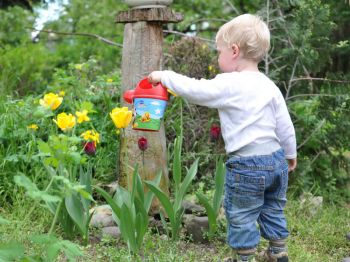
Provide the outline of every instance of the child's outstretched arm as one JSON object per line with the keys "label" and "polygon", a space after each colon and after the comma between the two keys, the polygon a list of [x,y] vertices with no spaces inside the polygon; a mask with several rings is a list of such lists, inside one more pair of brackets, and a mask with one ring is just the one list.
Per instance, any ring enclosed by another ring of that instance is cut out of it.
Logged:
{"label": "child's outstretched arm", "polygon": [[221,74],[217,75],[214,79],[206,80],[208,79],[198,79],[192,78],[170,71],[154,71],[148,75],[148,79],[152,84],[161,83],[176,94],[185,98],[190,102],[198,105],[205,106],[213,108],[218,108],[224,105],[223,99],[224,101],[229,92],[235,92],[234,89],[229,90],[228,86],[232,85],[233,80],[226,75]]}
{"label": "child's outstretched arm", "polygon": [[161,80],[162,71],[153,71],[153,72],[149,74],[148,78],[149,82],[153,84],[156,84],[162,81]]}

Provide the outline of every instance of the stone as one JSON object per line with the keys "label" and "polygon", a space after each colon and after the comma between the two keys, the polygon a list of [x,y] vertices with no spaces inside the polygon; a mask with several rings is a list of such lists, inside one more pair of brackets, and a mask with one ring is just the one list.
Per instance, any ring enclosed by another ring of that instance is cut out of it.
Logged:
{"label": "stone", "polygon": [[344,262],[350,262],[350,257],[346,257],[348,258],[345,258],[341,261]]}
{"label": "stone", "polygon": [[301,198],[300,205],[304,208],[309,212],[311,216],[314,216],[318,211],[322,209],[323,201],[323,197],[321,196],[314,196],[310,193],[306,193],[301,196]]}
{"label": "stone", "polygon": [[157,233],[160,235],[165,234],[166,234],[166,230],[165,230],[161,220],[155,219],[155,218],[151,216],[150,218],[149,216],[149,227],[151,228],[152,232]]}
{"label": "stone", "polygon": [[108,226],[110,227],[106,227],[102,228],[102,235],[103,237],[108,236],[118,239],[121,237],[121,233],[119,227],[115,226]]}
{"label": "stone", "polygon": [[350,233],[347,233],[346,236],[346,238],[349,242],[350,240]]}
{"label": "stone", "polygon": [[189,201],[184,200],[182,204],[182,206],[185,210],[185,214],[194,214],[198,216],[204,216],[206,215],[205,208],[201,206],[196,204]]}
{"label": "stone", "polygon": [[184,219],[184,221],[185,225],[184,225],[187,235],[189,235],[192,239],[194,243],[207,243],[208,241],[206,234],[209,230],[209,226],[208,217],[200,217],[192,215],[187,215]]}
{"label": "stone", "polygon": [[115,222],[112,216],[112,210],[109,205],[101,205],[103,206],[98,206],[91,209],[90,208],[90,213],[93,212],[94,212],[90,222],[90,225],[94,227],[104,227],[115,226]]}

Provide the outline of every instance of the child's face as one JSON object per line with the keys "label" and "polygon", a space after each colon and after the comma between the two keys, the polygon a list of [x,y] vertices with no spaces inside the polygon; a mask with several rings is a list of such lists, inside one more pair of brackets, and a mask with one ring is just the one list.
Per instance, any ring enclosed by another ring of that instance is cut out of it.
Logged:
{"label": "child's face", "polygon": [[233,50],[230,48],[229,48],[227,44],[222,41],[218,41],[217,45],[218,59],[218,63],[221,71],[225,73],[235,71],[234,61],[235,61],[233,54]]}

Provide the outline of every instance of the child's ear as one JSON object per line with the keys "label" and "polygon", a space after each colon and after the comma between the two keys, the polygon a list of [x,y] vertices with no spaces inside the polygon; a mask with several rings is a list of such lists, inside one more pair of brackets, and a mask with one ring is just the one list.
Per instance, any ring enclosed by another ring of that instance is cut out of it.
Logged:
{"label": "child's ear", "polygon": [[235,58],[239,56],[240,50],[238,46],[239,45],[233,44],[232,47],[231,46],[233,58]]}

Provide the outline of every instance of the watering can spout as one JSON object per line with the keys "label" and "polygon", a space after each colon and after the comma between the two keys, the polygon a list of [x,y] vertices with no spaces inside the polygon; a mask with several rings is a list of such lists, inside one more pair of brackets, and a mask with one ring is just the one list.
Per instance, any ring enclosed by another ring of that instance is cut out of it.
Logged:
{"label": "watering can spout", "polygon": [[126,102],[130,104],[134,103],[133,102],[134,94],[135,90],[128,90],[124,92],[123,97]]}

